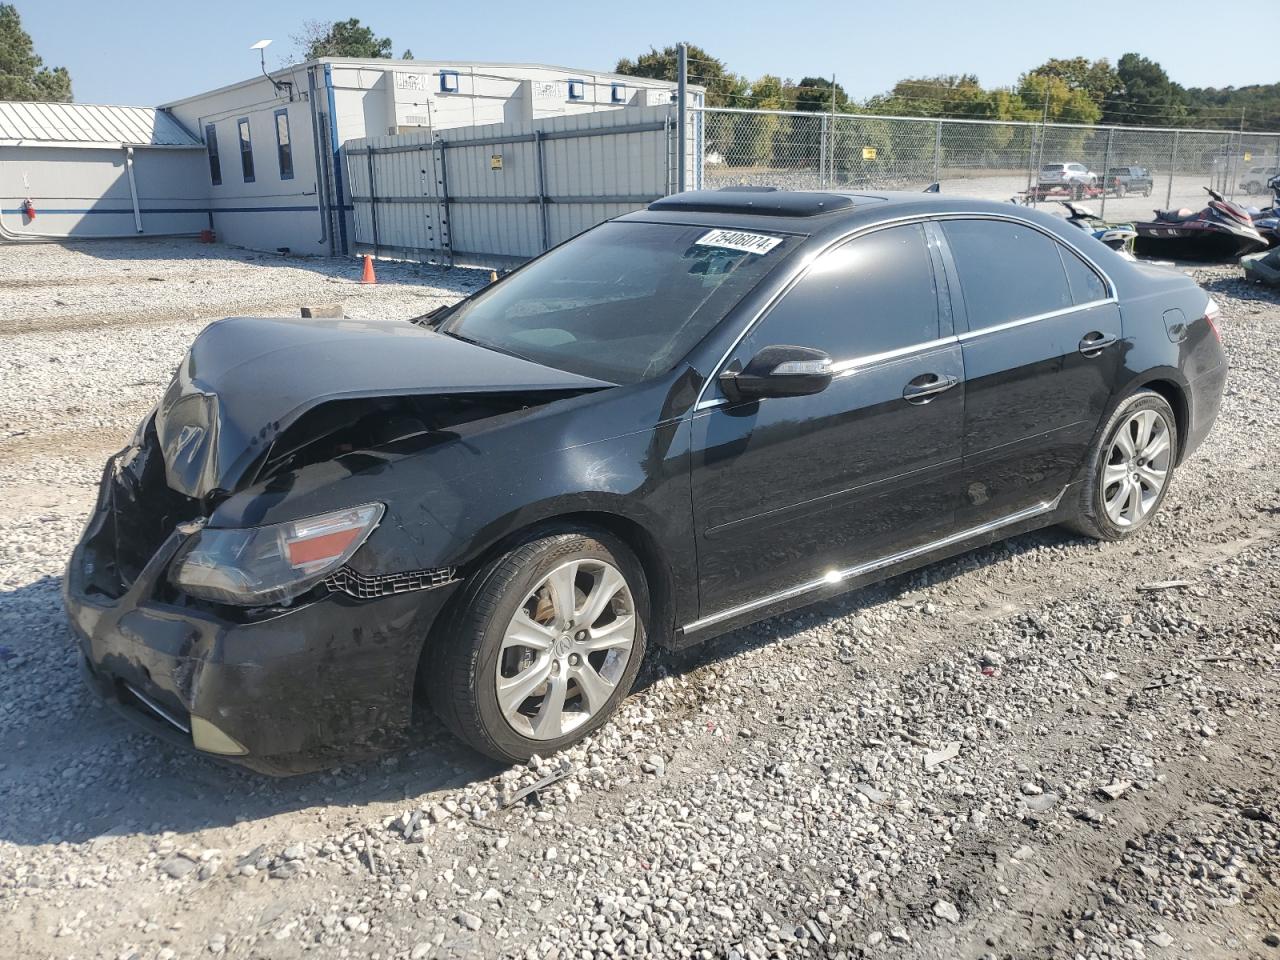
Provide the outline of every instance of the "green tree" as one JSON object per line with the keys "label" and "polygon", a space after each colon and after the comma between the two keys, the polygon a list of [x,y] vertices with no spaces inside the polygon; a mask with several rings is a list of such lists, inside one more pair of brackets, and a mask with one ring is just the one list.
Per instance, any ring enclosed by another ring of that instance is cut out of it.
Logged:
{"label": "green tree", "polygon": [[1040,114],[1035,119],[1047,118],[1049,122],[1084,124],[1096,124],[1104,111],[1091,97],[1087,90],[1081,87],[1074,87],[1062,77],[1050,74],[1032,72],[1024,75],[1020,81],[1017,94],[1027,111],[1035,113],[1036,107],[1040,106]]}
{"label": "green tree", "polygon": [[795,105],[794,109],[802,111],[810,111],[831,112],[833,92],[837,111],[848,105],[849,99],[842,86],[828,78],[806,76],[800,80],[799,84],[793,87]]}
{"label": "green tree", "polygon": [[1064,82],[1070,90],[1083,90],[1093,102],[1101,107],[1111,96],[1120,84],[1117,72],[1106,58],[1090,61],[1084,57],[1053,58],[1027,72],[1020,80],[1020,86],[1025,84],[1029,78],[1036,77],[1056,78]]}
{"label": "green tree", "polygon": [[[750,104],[741,102],[747,89],[745,80],[729,72],[723,62],[696,45],[689,43],[687,70],[689,83],[705,88],[706,105],[713,107]],[[660,51],[654,48],[634,59],[620,58],[615,67],[615,73],[674,82],[678,81],[678,46],[672,45]],[[732,102],[736,96],[739,102]]]}
{"label": "green tree", "polygon": [[1164,126],[1178,125],[1185,120],[1187,113],[1183,88],[1170,80],[1166,72],[1158,63],[1135,53],[1125,53],[1118,62],[1116,69],[1118,84],[1103,114],[1104,121],[1109,124]]}
{"label": "green tree", "polygon": [[966,119],[1019,119],[1023,109],[1022,102],[1007,91],[986,91],[973,74],[965,74],[903,79],[896,84],[888,93],[871,98],[866,107],[868,112],[906,116],[942,117]]}
{"label": "green tree", "polygon": [[[723,153],[726,163],[735,166],[772,164],[776,155],[786,154],[782,144],[787,136],[792,118],[773,114],[733,114],[726,117],[725,131],[726,135]],[[733,104],[763,110],[782,110],[785,106],[785,85],[781,77],[765,75],[733,95]]]}
{"label": "green tree", "polygon": [[358,19],[353,18],[335,22],[309,21],[304,24],[302,33],[292,38],[303,51],[304,61],[325,57],[346,57],[364,59],[391,59],[393,45],[391,39],[386,37],[378,38],[372,29],[362,25]]}
{"label": "green tree", "polygon": [[0,4],[0,100],[71,102],[73,98],[70,74],[64,67],[45,68],[41,58],[35,54],[33,42],[29,34],[24,30],[16,7],[11,4]]}
{"label": "green tree", "polygon": [[1280,83],[1220,88],[1189,88],[1184,91],[1184,98],[1188,108],[1188,121],[1196,126],[1236,129],[1242,118],[1247,129],[1262,130],[1280,130]]}

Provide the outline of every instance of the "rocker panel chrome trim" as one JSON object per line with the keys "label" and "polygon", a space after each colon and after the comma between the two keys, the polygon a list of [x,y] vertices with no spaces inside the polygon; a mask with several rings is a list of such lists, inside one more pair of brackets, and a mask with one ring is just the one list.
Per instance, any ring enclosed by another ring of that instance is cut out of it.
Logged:
{"label": "rocker panel chrome trim", "polygon": [[914,558],[1017,523],[1050,513],[1057,509],[1066,492],[1065,488],[1052,500],[1039,503],[987,523],[955,533],[943,538],[842,570],[834,570],[821,577],[779,592],[755,599],[702,618],[682,627],[680,632],[687,635],[724,621],[733,619],[757,609],[798,597]]}

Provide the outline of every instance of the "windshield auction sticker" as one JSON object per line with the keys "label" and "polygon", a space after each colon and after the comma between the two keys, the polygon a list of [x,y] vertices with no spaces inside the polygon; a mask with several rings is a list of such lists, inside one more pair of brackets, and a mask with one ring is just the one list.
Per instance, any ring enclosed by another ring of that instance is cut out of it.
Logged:
{"label": "windshield auction sticker", "polygon": [[696,240],[694,244],[736,250],[761,255],[765,254],[782,242],[782,238],[748,232],[718,229],[707,232]]}

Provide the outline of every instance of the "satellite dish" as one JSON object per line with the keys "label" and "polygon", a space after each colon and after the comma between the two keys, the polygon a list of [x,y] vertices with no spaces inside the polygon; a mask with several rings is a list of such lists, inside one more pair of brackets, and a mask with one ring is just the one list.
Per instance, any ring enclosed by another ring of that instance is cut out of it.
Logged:
{"label": "satellite dish", "polygon": [[276,91],[287,89],[289,100],[293,101],[293,85],[291,81],[276,81],[268,72],[265,63],[265,48],[273,42],[269,38],[254,43],[249,49],[258,51],[260,55],[260,65],[263,76],[272,83],[273,87]]}

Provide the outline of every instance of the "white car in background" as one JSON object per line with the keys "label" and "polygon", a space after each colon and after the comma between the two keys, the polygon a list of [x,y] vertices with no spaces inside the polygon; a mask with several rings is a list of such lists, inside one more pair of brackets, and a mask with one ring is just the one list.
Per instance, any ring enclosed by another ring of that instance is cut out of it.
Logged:
{"label": "white car in background", "polygon": [[1090,186],[1096,186],[1098,176],[1085,165],[1080,163],[1048,163],[1041,166],[1038,176],[1038,184],[1043,187],[1073,186],[1077,185]]}
{"label": "white car in background", "polygon": [[1256,195],[1266,192],[1268,181],[1272,178],[1280,174],[1280,166],[1256,166],[1251,168],[1241,176],[1238,189],[1250,195]]}

